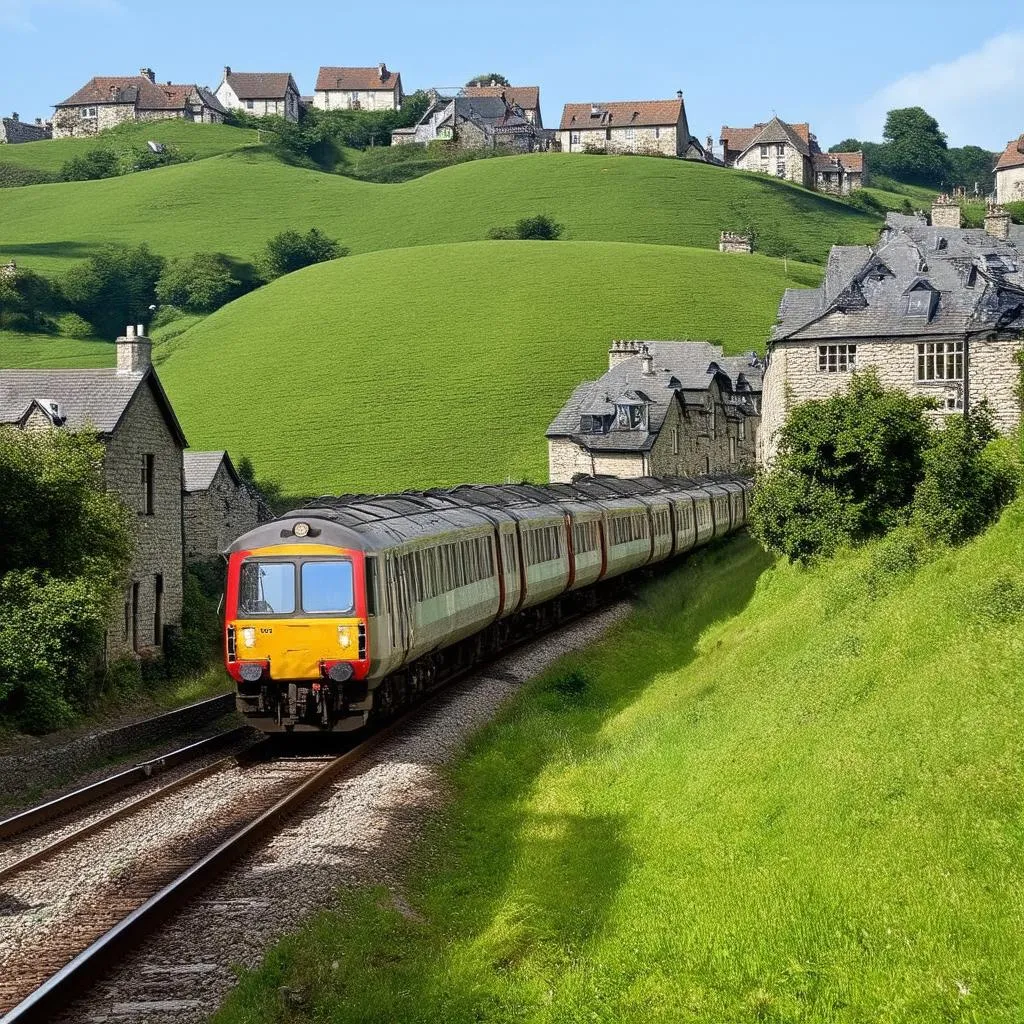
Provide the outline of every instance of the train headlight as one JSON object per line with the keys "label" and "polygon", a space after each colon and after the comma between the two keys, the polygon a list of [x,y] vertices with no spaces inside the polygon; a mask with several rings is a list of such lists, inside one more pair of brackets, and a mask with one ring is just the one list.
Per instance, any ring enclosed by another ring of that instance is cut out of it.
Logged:
{"label": "train headlight", "polygon": [[338,639],[340,646],[344,649],[348,649],[353,645],[354,639],[354,631],[352,627],[348,626],[338,626]]}
{"label": "train headlight", "polygon": [[243,642],[246,648],[250,648],[254,647],[256,643],[256,629],[251,627],[245,627],[242,631]]}
{"label": "train headlight", "polygon": [[308,523],[300,522],[295,524],[293,532],[296,537],[301,538],[305,538],[309,533],[310,528]]}

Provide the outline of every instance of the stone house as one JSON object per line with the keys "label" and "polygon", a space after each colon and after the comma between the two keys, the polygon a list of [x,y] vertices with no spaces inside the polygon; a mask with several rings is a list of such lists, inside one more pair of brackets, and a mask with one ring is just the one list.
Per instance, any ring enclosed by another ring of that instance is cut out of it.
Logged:
{"label": "stone house", "polygon": [[106,489],[116,491],[126,506],[135,512],[135,549],[123,606],[113,610],[104,652],[107,662],[125,655],[160,651],[167,628],[180,625],[183,593],[183,452],[187,442],[151,362],[151,343],[139,326],[117,340],[117,366],[108,369],[0,370],[0,423],[31,430],[59,428],[96,430],[105,448],[102,471]]}
{"label": "stone house", "polygon": [[502,86],[492,82],[490,86],[466,86],[462,91],[464,96],[472,98],[480,97],[501,98],[513,107],[519,108],[525,118],[539,129],[543,129],[538,86]]}
{"label": "stone house", "polygon": [[313,104],[316,108],[325,109],[401,110],[403,95],[400,73],[388,69],[383,61],[374,67],[344,67],[320,66],[314,91]]}
{"label": "stone house", "polygon": [[125,122],[181,119],[206,123],[223,123],[227,111],[214,94],[203,86],[192,84],[157,83],[152,69],[142,68],[137,76],[94,77],[75,93],[56,106],[53,122],[53,134],[55,138],[91,136]]}
{"label": "stone house", "polygon": [[539,130],[525,115],[523,110],[500,97],[483,96],[479,97],[460,96],[448,98],[438,96],[415,126],[407,129],[399,129],[392,132],[392,145],[415,144],[428,144],[437,140],[446,141],[459,148],[474,149],[490,149],[505,148],[526,153],[541,148],[538,135]]}
{"label": "stone house", "polygon": [[558,134],[561,151],[568,153],[599,152],[646,155],[660,155],[699,160],[707,160],[707,154],[696,138],[690,134],[682,91],[672,100],[634,101],[603,103],[571,103],[564,106]]}
{"label": "stone house", "polygon": [[806,187],[844,194],[864,185],[864,162],[862,152],[823,154],[807,123],[788,123],[774,116],[769,122],[756,124],[748,128],[723,126],[719,135],[725,166],[783,178]]}
{"label": "stone house", "polygon": [[1020,138],[1010,141],[998,160],[995,167],[996,199],[997,203],[1019,202],[1024,201],[1024,134]]}
{"label": "stone house", "polygon": [[277,115],[296,123],[300,115],[300,93],[291,73],[259,73],[237,72],[226,66],[220,83],[215,92],[215,96],[224,108],[244,111],[255,116]]}
{"label": "stone house", "polygon": [[738,357],[725,357],[720,346],[698,341],[668,342],[615,341],[609,352],[609,370],[601,379],[580,383],[547,430],[550,482],[569,482],[576,474],[638,477],[649,475],[691,476],[753,467],[760,421],[761,363],[753,353]]}
{"label": "stone house", "polygon": [[936,203],[930,225],[924,217],[889,214],[879,241],[873,246],[833,246],[823,282],[817,290],[786,290],[768,346],[759,462],[770,464],[776,452],[777,433],[794,404],[824,398],[842,390],[854,370],[875,369],[882,384],[936,400],[935,418],[968,409],[986,399],[1000,431],[1013,430],[1020,422],[1018,353],[1024,336],[1024,229],[1012,228],[1008,214],[997,208],[990,209],[985,230],[960,228],[960,207],[948,200]]}
{"label": "stone house", "polygon": [[222,450],[210,452],[184,452],[184,495],[183,499],[185,562],[189,564],[216,559],[239,535],[274,517],[259,492],[240,478],[227,452]]}
{"label": "stone house", "polygon": [[43,140],[52,138],[52,125],[43,123],[41,119],[37,118],[34,124],[21,121],[16,111],[8,117],[0,118],[0,144],[13,144]]}

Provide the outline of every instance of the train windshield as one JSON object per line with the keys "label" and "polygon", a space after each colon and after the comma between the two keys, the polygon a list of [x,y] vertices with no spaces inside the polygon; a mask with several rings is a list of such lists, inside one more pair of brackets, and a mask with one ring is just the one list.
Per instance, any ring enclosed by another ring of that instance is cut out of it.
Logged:
{"label": "train windshield", "polygon": [[346,613],[352,610],[354,603],[353,565],[350,560],[334,560],[330,561],[305,561],[301,567],[302,609],[308,613]]}
{"label": "train windshield", "polygon": [[295,565],[287,562],[273,562],[245,561],[241,568],[239,591],[239,610],[242,615],[261,614],[292,614],[295,610]]}

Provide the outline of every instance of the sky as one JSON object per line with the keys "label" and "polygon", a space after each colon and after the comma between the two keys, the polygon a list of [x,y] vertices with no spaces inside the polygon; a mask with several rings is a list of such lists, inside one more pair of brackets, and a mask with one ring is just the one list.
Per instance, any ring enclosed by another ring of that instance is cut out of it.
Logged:
{"label": "sky", "polygon": [[321,0],[167,4],[146,0],[0,0],[0,113],[18,112],[24,119],[52,116],[52,107],[95,75],[135,74],[142,65],[155,69],[158,79],[218,86],[224,65],[247,71],[291,71],[304,95],[311,92],[319,64],[370,66],[382,60],[402,74],[404,89],[458,86],[479,73],[501,72],[515,84],[539,84],[545,125],[557,125],[563,103],[668,98],[683,89],[691,131],[702,140],[725,124],[744,126],[778,115],[788,121],[809,121],[823,148],[849,137],[880,141],[887,109],[920,104],[936,117],[952,145],[977,144],[996,151],[1024,131],[1024,4],[1019,0],[977,0],[971,6],[939,0],[861,0],[855,3],[650,0],[616,3],[519,0],[516,4],[410,0],[375,3]]}

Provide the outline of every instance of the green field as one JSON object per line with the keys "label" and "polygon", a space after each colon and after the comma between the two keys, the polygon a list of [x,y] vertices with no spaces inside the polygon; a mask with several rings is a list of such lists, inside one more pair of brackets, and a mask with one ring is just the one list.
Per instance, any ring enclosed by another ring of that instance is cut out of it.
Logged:
{"label": "green field", "polygon": [[71,139],[55,139],[0,147],[0,162],[57,173],[68,160],[96,149],[104,149],[118,152],[132,146],[144,145],[151,140],[175,147],[185,156],[197,160],[256,145],[258,137],[256,131],[222,125],[200,124],[174,119],[164,121],[126,124],[91,138]]}
{"label": "green field", "polygon": [[[1017,1024],[1024,1001],[1020,956],[1024,943],[1024,686],[1024,508],[1017,503],[987,535],[909,575],[891,575],[877,544],[809,571],[771,562],[745,536],[704,554],[642,593],[639,610],[598,645],[531,684],[474,743],[439,786],[454,798],[411,855],[409,872],[392,890],[348,890],[335,913],[324,914],[273,950],[214,1019],[217,1024],[300,1021],[369,1022],[623,1022],[905,1024]],[[570,667],[583,673],[583,689],[562,684]]]}
{"label": "green field", "polygon": [[85,368],[111,366],[114,362],[114,347],[108,342],[96,339],[79,340],[54,336],[6,331],[0,331],[0,368]]}
{"label": "green field", "polygon": [[763,346],[784,286],[815,285],[820,268],[789,262],[787,279],[782,261],[676,247],[584,242],[478,242],[371,253],[316,266],[281,279],[223,308],[157,351],[160,374],[193,448],[229,448],[233,456],[252,455],[260,471],[296,494],[441,485],[473,479],[546,478],[545,428],[579,380],[603,373],[610,341],[617,338],[703,338],[723,342],[731,353]]}
{"label": "green field", "polygon": [[478,161],[451,167],[402,184],[375,184],[283,164],[265,152],[243,149],[223,156],[106,180],[52,184],[0,190],[0,260],[13,256],[26,267],[54,274],[108,242],[145,243],[164,257],[211,250],[248,260],[269,236],[283,229],[320,227],[356,252],[485,238],[489,229],[535,213],[547,212],[565,225],[567,239],[636,242],[716,248],[721,229],[755,228],[763,251],[821,263],[835,242],[866,243],[875,240],[881,221],[842,202],[768,177],[668,159],[543,154]]}

